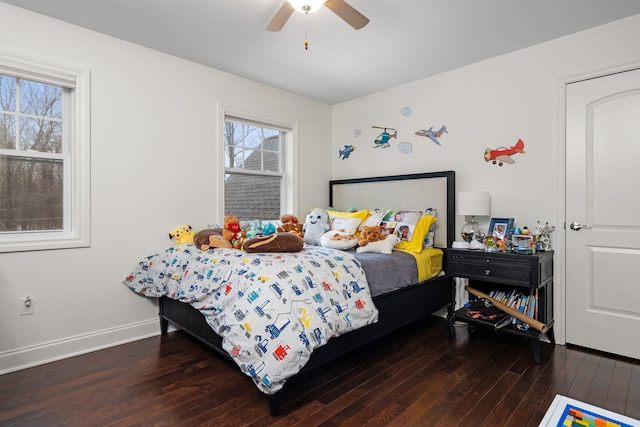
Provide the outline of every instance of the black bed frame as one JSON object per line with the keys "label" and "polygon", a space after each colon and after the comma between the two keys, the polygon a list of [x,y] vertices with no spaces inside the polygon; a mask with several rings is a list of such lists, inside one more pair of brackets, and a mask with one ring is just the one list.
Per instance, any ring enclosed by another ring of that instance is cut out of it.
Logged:
{"label": "black bed frame", "polygon": [[[379,311],[379,318],[378,322],[331,339],[325,345],[314,350],[309,361],[296,376],[299,376],[336,359],[347,353],[446,307],[448,312],[447,334],[453,335],[453,293],[452,276],[444,275],[430,280],[426,286],[416,285],[372,298]],[[170,323],[183,330],[226,358],[232,358],[222,347],[222,338],[215,333],[207,323],[204,316],[196,309],[191,306],[164,296],[160,299],[160,321],[162,334],[166,334]],[[447,247],[451,247],[455,232],[455,173],[451,171],[332,181],[330,185],[332,195],[334,185],[368,182],[406,180],[425,178],[443,177],[447,179],[447,219],[446,230],[440,230],[447,233]],[[288,382],[283,389],[269,396],[269,409],[272,416],[279,416],[283,390],[287,388]]]}

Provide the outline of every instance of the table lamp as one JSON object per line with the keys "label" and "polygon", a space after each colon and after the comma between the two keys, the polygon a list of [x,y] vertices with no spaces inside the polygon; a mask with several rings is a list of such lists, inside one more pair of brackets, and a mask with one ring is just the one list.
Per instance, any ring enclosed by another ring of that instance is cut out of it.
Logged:
{"label": "table lamp", "polygon": [[461,237],[467,242],[471,242],[479,230],[479,226],[475,219],[476,216],[490,216],[491,204],[490,193],[486,191],[462,191],[458,193],[458,215],[468,216],[472,217],[471,222],[465,223],[461,230]]}

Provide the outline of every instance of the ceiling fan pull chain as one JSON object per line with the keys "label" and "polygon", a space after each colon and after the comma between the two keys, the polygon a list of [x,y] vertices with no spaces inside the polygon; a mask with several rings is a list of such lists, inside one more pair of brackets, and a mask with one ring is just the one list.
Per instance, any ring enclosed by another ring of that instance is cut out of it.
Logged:
{"label": "ceiling fan pull chain", "polygon": [[308,50],[308,21],[305,20],[305,40],[304,42],[305,50]]}

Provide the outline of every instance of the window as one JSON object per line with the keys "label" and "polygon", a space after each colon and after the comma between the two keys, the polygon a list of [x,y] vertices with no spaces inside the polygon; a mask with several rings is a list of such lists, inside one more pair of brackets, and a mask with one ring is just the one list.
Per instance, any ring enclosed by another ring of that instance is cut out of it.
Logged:
{"label": "window", "polygon": [[236,215],[242,222],[257,219],[279,219],[281,212],[291,212],[291,198],[286,197],[286,189],[290,187],[290,177],[287,173],[286,142],[292,139],[292,128],[285,126],[224,114],[224,160],[225,168],[224,191],[224,215]]}
{"label": "window", "polygon": [[63,248],[89,245],[89,199],[88,116],[84,111],[88,106],[88,73],[68,71],[16,60],[0,56],[0,252]]}

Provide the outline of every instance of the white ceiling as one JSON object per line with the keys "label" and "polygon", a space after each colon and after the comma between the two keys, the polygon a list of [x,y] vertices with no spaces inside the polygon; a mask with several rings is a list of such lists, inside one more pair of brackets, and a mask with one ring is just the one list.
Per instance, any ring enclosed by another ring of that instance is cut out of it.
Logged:
{"label": "white ceiling", "polygon": [[[622,18],[640,13],[640,0],[346,0],[370,20],[368,26],[356,31],[325,7],[310,16],[294,12],[281,32],[266,32],[265,28],[284,0],[2,0],[8,3],[122,39],[331,104],[338,103],[443,72]],[[305,20],[308,28],[309,50],[304,50]]]}

